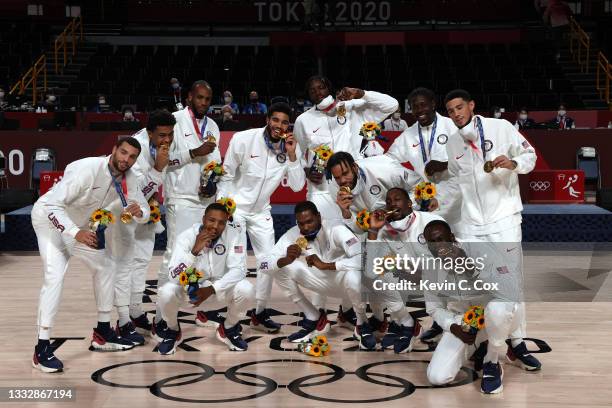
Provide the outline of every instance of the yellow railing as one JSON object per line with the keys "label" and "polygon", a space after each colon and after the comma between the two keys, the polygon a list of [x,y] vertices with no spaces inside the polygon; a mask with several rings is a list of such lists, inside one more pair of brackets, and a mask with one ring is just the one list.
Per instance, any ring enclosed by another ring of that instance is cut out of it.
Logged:
{"label": "yellow railing", "polygon": [[[38,101],[37,97],[39,92],[38,83],[38,78],[41,73],[43,74],[43,83],[42,92],[47,92],[47,70],[46,66],[47,60],[44,53],[36,61],[30,69],[11,87],[10,94],[18,93],[18,95],[23,95],[30,86],[32,86],[32,102],[35,106]],[[55,41],[54,47],[55,57],[55,72],[59,73],[59,67],[58,52],[63,52],[63,62],[62,69],[67,63],[67,49],[68,35],[71,39],[72,49],[72,55],[76,55],[77,33],[81,42],[83,38],[83,30],[82,19],[80,16],[73,19]]]}
{"label": "yellow railing", "polygon": [[9,93],[12,94],[16,91],[18,91],[18,95],[23,95],[28,87],[31,85],[33,90],[32,95],[32,102],[34,106],[37,102],[38,90],[38,78],[41,73],[43,74],[43,92],[46,92],[47,88],[47,76],[46,57],[43,53],[34,64],[22,77],[11,89]]}
{"label": "yellow railing", "polygon": [[54,48],[55,72],[59,73],[60,66],[59,54],[61,53],[63,57],[63,61],[61,66],[62,70],[66,65],[68,61],[68,49],[67,44],[70,40],[72,51],[72,56],[76,55],[77,33],[79,37],[79,41],[82,41],[83,37],[83,30],[82,19],[80,16],[73,19],[55,41]]}
{"label": "yellow railing", "polygon": [[596,70],[596,87],[599,92],[600,98],[604,99],[608,105],[611,110],[612,108],[612,101],[610,95],[610,83],[612,80],[612,66],[602,52],[599,52],[598,54]]}
{"label": "yellow railing", "polygon": [[572,54],[573,58],[580,66],[582,71],[588,73],[589,69],[590,47],[591,41],[589,36],[575,20],[573,17],[570,17],[570,53]]}

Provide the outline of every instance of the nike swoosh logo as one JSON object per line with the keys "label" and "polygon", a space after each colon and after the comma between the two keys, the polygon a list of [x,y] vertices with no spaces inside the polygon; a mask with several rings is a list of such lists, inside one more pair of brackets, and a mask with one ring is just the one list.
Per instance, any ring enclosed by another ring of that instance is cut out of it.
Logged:
{"label": "nike swoosh logo", "polygon": [[320,128],[320,127],[314,130],[313,129],[313,133],[316,133]]}
{"label": "nike swoosh logo", "polygon": [[421,144],[419,143],[415,144],[412,145],[413,148],[418,146]]}
{"label": "nike swoosh logo", "polygon": [[260,157],[257,155],[252,155],[251,153],[250,157],[253,158]]}
{"label": "nike swoosh logo", "polygon": [[186,133],[185,136],[186,137],[193,135],[193,133]]}
{"label": "nike swoosh logo", "polygon": [[464,156],[465,154],[465,153],[459,156],[456,156],[456,160],[458,160]]}
{"label": "nike swoosh logo", "polygon": [[510,249],[506,249],[506,252],[510,252],[516,249],[516,247]]}
{"label": "nike swoosh logo", "polygon": [[266,221],[269,221],[270,219],[271,218],[266,218]]}
{"label": "nike swoosh logo", "polygon": [[49,361],[53,359],[55,357],[52,356],[50,357],[48,357],[47,360]]}

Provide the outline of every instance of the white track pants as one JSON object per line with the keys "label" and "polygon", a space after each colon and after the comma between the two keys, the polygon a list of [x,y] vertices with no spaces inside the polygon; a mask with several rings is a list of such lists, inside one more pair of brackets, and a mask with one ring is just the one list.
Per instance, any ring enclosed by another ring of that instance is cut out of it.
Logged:
{"label": "white track pants", "polygon": [[[93,274],[94,293],[98,311],[110,313],[113,305],[113,291],[114,275],[110,258],[106,250],[96,250],[77,242],[70,235],[62,234],[50,224],[45,212],[35,206],[32,212],[32,223],[37,237],[38,245],[43,265],[43,283],[40,294],[38,313],[38,326],[47,327],[53,327],[61,299],[63,287],[64,276],[67,270],[69,259],[73,256],[82,260]],[[82,279],[76,275],[73,279]]]}
{"label": "white track pants", "polygon": [[[245,315],[246,310],[253,303],[255,296],[255,291],[253,286],[248,280],[244,279],[232,287],[222,292],[213,295],[199,306],[203,307],[213,299],[225,304],[227,308],[225,327],[230,328],[237,324]],[[167,323],[169,327],[174,328],[178,327],[177,314],[181,307],[187,308],[192,307],[183,287],[173,281],[169,281],[158,290],[158,301],[161,308],[162,316]]]}

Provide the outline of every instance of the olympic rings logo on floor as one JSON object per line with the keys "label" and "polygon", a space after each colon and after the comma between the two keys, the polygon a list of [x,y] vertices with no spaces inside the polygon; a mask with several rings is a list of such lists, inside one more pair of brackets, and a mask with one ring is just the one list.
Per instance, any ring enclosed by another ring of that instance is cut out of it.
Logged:
{"label": "olympic rings logo on floor", "polygon": [[[472,368],[462,367],[461,371],[465,375],[458,375],[459,380],[444,386],[416,385],[401,377],[384,373],[370,372],[373,367],[391,364],[416,364],[430,363],[426,360],[395,360],[374,362],[360,367],[353,372],[348,372],[336,365],[330,363],[319,361],[295,359],[272,359],[244,363],[231,367],[223,372],[219,372],[209,365],[199,362],[180,360],[148,360],[131,362],[113,365],[103,368],[93,373],[91,377],[93,381],[99,384],[113,387],[135,389],[147,389],[155,396],[166,400],[189,403],[226,403],[243,401],[262,397],[283,388],[298,396],[312,400],[335,403],[372,403],[389,401],[403,398],[412,394],[416,389],[457,387],[474,382],[479,377]],[[118,383],[107,380],[104,376],[108,372],[124,367],[145,364],[169,364],[183,364],[200,368],[201,372],[188,373],[169,376],[147,385],[128,384]],[[259,390],[253,394],[222,399],[191,399],[184,396],[169,395],[167,389],[196,383],[206,380],[216,375],[223,375],[227,379],[238,384],[255,387]],[[349,375],[353,375],[360,379],[369,383],[398,389],[398,393],[388,396],[369,399],[355,399],[347,400],[314,395],[306,391],[318,386],[332,383],[340,380]],[[267,363],[300,364],[313,364],[329,368],[331,372],[306,375],[295,379],[286,384],[280,384],[271,378],[248,372],[239,372],[243,368]],[[310,381],[320,377],[329,377],[315,382]]]}
{"label": "olympic rings logo on floor", "polygon": [[549,189],[551,185],[552,184],[548,181],[531,181],[529,185],[532,190],[537,191],[545,191]]}

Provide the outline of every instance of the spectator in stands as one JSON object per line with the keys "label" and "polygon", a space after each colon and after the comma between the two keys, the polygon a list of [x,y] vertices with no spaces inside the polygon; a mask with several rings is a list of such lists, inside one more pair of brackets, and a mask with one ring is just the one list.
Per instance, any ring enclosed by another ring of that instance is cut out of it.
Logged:
{"label": "spectator in stands", "polygon": [[55,96],[53,91],[50,91],[47,95],[45,100],[41,103],[41,107],[48,112],[53,112],[58,111],[60,110],[58,98]]}
{"label": "spectator in stands", "polygon": [[245,130],[246,126],[242,123],[234,119],[232,114],[236,113],[230,105],[226,105],[222,107],[221,113],[222,111],[222,116],[216,120],[220,131],[238,131]]}
{"label": "spectator in stands", "polygon": [[490,109],[490,117],[498,119],[502,118],[501,117],[501,109],[497,106],[492,106]]}
{"label": "spectator in stands", "polygon": [[401,118],[401,109],[398,107],[397,111],[395,112],[388,118],[383,122],[383,126],[384,130],[389,131],[398,131],[402,132],[408,128],[407,122]]}
{"label": "spectator in stands", "polygon": [[244,114],[267,114],[267,106],[263,103],[259,101],[258,93],[254,90],[249,93],[249,102],[244,108],[242,112]]}
{"label": "spectator in stands", "polygon": [[292,104],[292,109],[294,113],[299,114],[300,114],[307,110],[313,106],[312,104],[313,103],[308,100],[306,100],[302,94],[301,94],[297,96]]}
{"label": "spectator in stands", "polygon": [[5,92],[3,88],[0,88],[0,111],[2,111],[7,110],[8,106],[8,103],[5,98],[6,96]]}
{"label": "spectator in stands", "polygon": [[532,129],[536,127],[536,125],[533,119],[529,118],[528,113],[528,111],[526,107],[521,107],[518,114],[518,118],[514,125],[516,129],[521,130]]}
{"label": "spectator in stands", "polygon": [[173,107],[173,111],[182,110],[184,106],[182,102],[183,101],[182,92],[182,88],[177,78],[174,77],[170,79],[170,96]]}
{"label": "spectator in stands", "polygon": [[134,113],[133,109],[129,107],[125,107],[123,110],[123,119],[122,117],[123,122],[139,122],[139,121],[134,114]]}
{"label": "spectator in stands", "polygon": [[567,112],[565,104],[559,104],[558,114],[555,118],[550,121],[551,127],[562,130],[567,130],[575,128],[575,122],[571,117],[567,116]]}
{"label": "spectator in stands", "polygon": [[223,104],[226,105],[230,106],[233,112],[232,111],[233,114],[241,112],[237,103],[233,101],[233,97],[232,93],[228,90],[225,90],[223,94]]}
{"label": "spectator in stands", "polygon": [[106,113],[111,112],[111,108],[104,94],[98,94],[98,99],[95,104],[92,108],[91,110],[94,112],[101,113]]}

